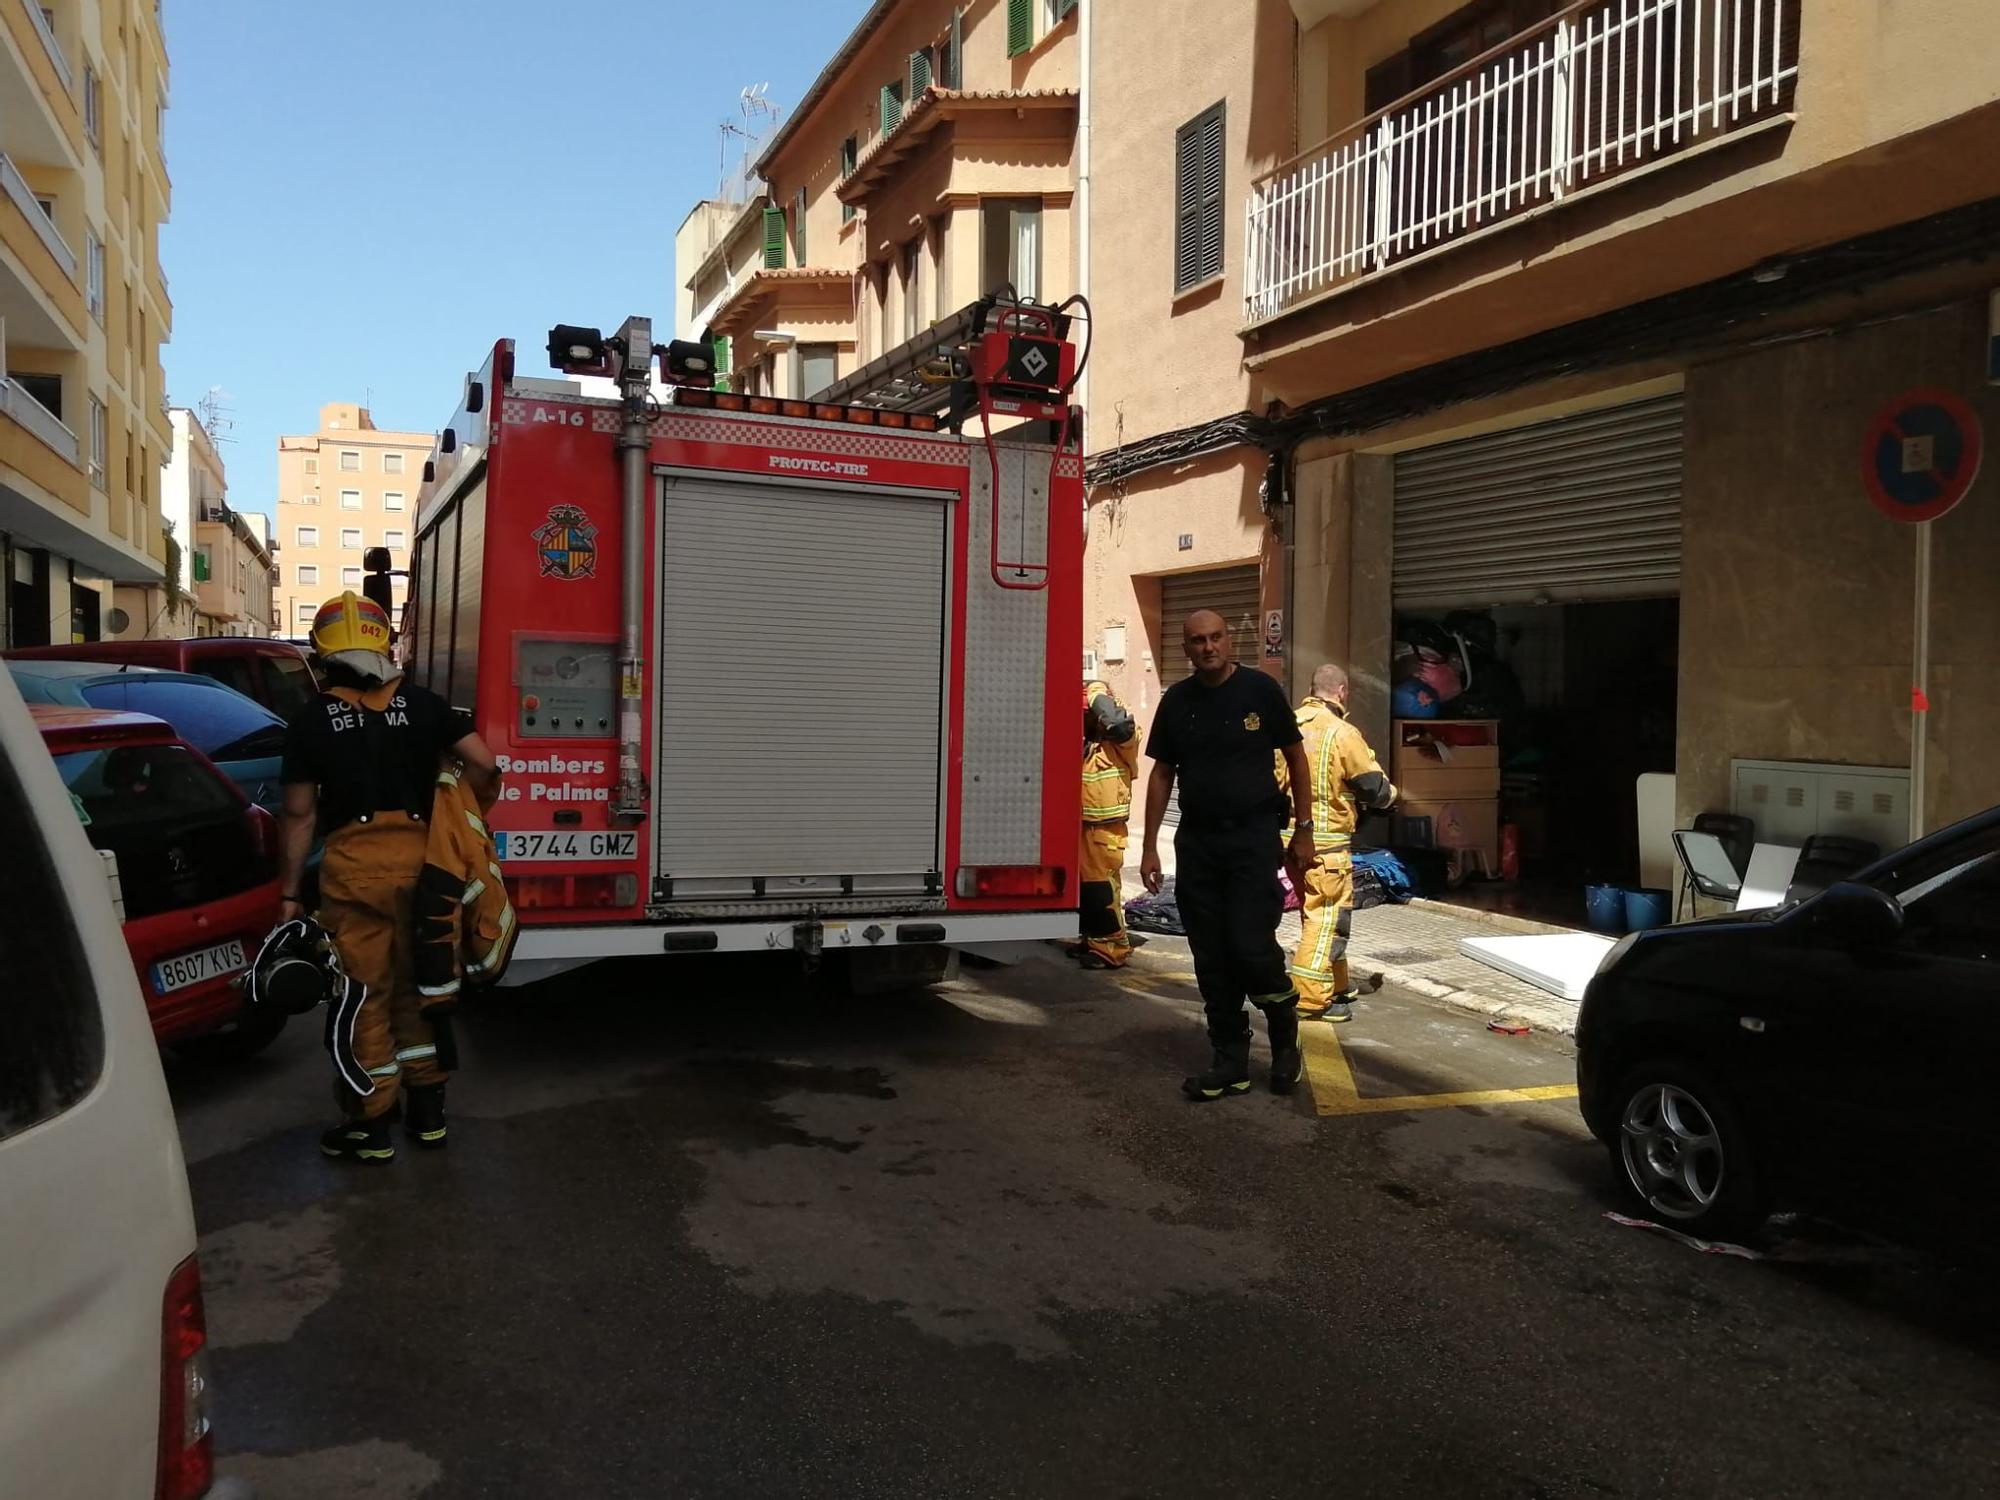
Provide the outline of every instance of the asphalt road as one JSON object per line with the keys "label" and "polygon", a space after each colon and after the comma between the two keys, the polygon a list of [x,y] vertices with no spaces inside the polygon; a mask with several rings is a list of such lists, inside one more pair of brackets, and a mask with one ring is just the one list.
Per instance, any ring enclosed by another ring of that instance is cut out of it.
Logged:
{"label": "asphalt road", "polygon": [[910,997],[840,1002],[801,988],[787,966],[672,960],[595,968],[556,988],[514,993],[467,1018],[450,1151],[361,1168],[317,1156],[329,1100],[315,1017],[245,1067],[171,1070],[201,1226],[224,1466],[272,1500],[454,1500],[508,1496],[1020,1496],[1935,1497],[2000,1493],[2000,1301],[1989,1274],[1808,1224],[1774,1237],[1765,1261],[1724,1258],[1609,1222],[1606,1161],[1561,1093],[1570,1063],[1555,1045],[1385,992],[1347,1028],[1311,1027],[1311,1090],[1288,1100],[1257,1092],[1203,1107],[1182,1101],[1176,1083],[1206,1056],[1183,946],[1161,938],[1123,976],[1083,975],[1052,958]]}

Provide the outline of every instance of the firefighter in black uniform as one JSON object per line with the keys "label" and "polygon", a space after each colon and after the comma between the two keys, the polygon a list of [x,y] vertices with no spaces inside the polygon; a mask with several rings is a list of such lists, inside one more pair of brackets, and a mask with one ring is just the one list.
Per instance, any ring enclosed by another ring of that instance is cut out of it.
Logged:
{"label": "firefighter in black uniform", "polygon": [[1304,1068],[1298,1041],[1297,997],[1275,932],[1283,912],[1277,851],[1288,808],[1276,780],[1274,751],[1283,755],[1289,769],[1294,833],[1284,857],[1296,871],[1315,864],[1310,777],[1295,716],[1281,686],[1265,673],[1234,664],[1227,622],[1213,611],[1199,611],[1185,621],[1185,648],[1195,672],[1163,694],[1146,749],[1155,763],[1148,784],[1141,878],[1157,894],[1163,882],[1157,839],[1176,781],[1180,789],[1180,822],[1176,838],[1176,896],[1192,954],[1213,1051],[1210,1068],[1182,1084],[1189,1099],[1205,1101],[1248,1092],[1251,1031],[1245,1000],[1264,1010],[1273,1055],[1271,1089],[1283,1095],[1294,1091]]}

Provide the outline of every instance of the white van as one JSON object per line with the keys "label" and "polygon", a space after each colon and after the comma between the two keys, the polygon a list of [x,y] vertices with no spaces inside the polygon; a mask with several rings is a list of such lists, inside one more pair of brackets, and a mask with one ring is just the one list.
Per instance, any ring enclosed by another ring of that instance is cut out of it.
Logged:
{"label": "white van", "polygon": [[0,674],[0,994],[0,1486],[23,1500],[218,1500],[209,1430],[204,1321],[190,1197],[175,1122],[147,1014],[113,908],[104,865],[90,844],[32,720],[6,672]]}

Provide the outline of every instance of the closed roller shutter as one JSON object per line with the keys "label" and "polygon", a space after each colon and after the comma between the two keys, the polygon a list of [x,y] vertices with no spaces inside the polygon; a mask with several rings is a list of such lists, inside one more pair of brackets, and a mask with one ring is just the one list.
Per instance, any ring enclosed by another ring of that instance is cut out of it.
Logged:
{"label": "closed roller shutter", "polygon": [[1681,569],[1682,397],[1676,394],[1401,454],[1395,461],[1393,588],[1396,608],[1406,609],[1677,596]]}
{"label": "closed roller shutter", "polygon": [[1160,680],[1163,688],[1188,677],[1192,670],[1182,646],[1182,627],[1187,616],[1201,609],[1214,610],[1229,622],[1236,660],[1243,665],[1259,665],[1261,644],[1260,617],[1260,570],[1257,563],[1228,568],[1162,577]]}
{"label": "closed roller shutter", "polygon": [[877,895],[934,888],[938,873],[946,529],[943,502],[852,491],[668,478],[664,483],[658,811],[659,873],[673,881],[674,899],[763,900]]}

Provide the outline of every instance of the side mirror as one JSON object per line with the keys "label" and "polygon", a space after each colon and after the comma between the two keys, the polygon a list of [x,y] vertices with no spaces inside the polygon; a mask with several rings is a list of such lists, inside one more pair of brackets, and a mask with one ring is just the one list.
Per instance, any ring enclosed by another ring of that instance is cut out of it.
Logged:
{"label": "side mirror", "polygon": [[1808,918],[1812,927],[1848,947],[1887,944],[1902,935],[1906,918],[1901,904],[1888,894],[1872,886],[1844,880],[1833,885],[1800,908],[1800,915]]}

